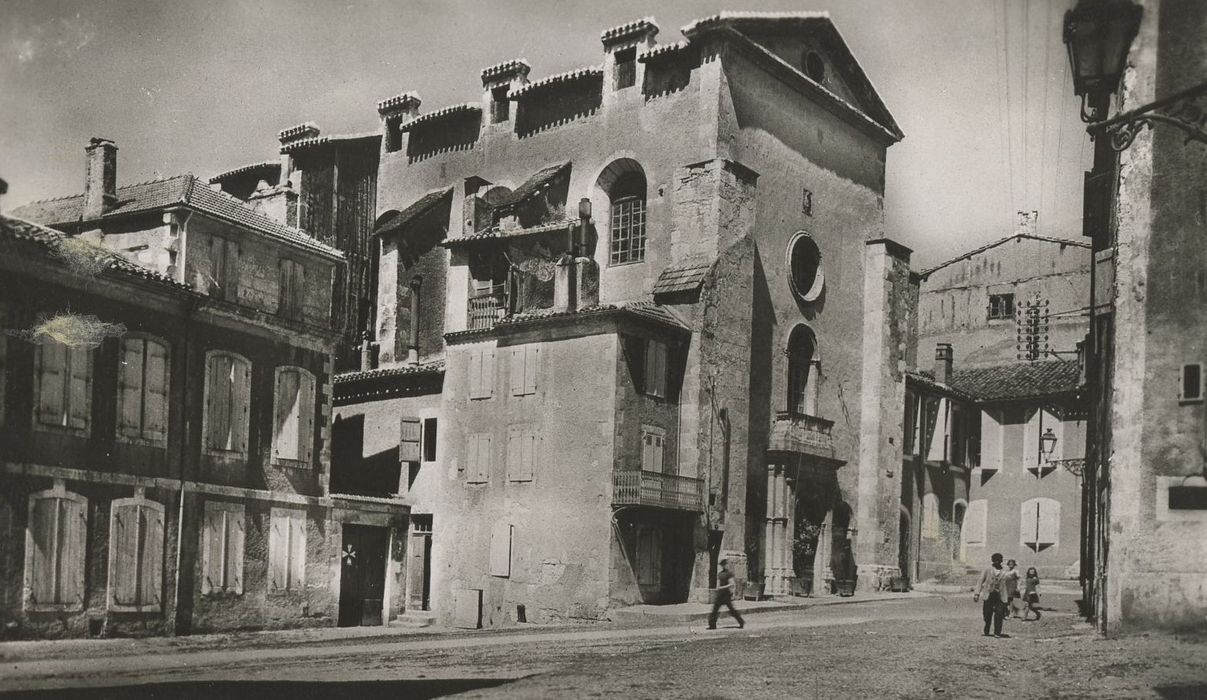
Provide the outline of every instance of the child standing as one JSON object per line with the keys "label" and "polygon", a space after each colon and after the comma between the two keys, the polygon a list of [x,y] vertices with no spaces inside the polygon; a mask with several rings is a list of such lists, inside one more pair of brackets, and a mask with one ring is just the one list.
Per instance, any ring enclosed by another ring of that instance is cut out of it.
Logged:
{"label": "child standing", "polygon": [[1009,607],[1012,617],[1019,618],[1019,601],[1021,597],[1019,589],[1020,579],[1020,572],[1016,569],[1017,565],[1015,560],[1011,559],[1007,561],[1006,570],[1003,576],[1005,584]]}
{"label": "child standing", "polygon": [[1024,599],[1026,607],[1024,611],[1023,620],[1025,621],[1029,619],[1029,613],[1034,612],[1036,621],[1040,620],[1041,614],[1038,607],[1039,597],[1037,590],[1039,583],[1038,573],[1036,567],[1029,567],[1026,573],[1024,581]]}

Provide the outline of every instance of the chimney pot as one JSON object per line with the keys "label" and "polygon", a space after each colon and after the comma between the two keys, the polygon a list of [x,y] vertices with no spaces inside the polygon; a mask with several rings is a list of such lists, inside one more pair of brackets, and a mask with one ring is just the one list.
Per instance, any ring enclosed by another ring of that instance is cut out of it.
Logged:
{"label": "chimney pot", "polygon": [[952,345],[948,343],[937,343],[934,368],[935,381],[940,384],[949,385],[953,369],[953,352]]}
{"label": "chimney pot", "polygon": [[86,148],[86,171],[83,218],[87,220],[100,218],[116,204],[116,159],[117,147],[114,142],[108,139],[93,137]]}

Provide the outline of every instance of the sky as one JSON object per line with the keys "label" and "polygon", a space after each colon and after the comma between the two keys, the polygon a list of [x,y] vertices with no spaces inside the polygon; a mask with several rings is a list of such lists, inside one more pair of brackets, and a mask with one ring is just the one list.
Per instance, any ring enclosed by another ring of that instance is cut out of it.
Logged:
{"label": "sky", "polygon": [[698,1],[458,0],[347,1],[253,0],[3,0],[5,22],[0,23],[0,174],[10,185],[2,207],[83,191],[84,144],[95,135],[118,142],[118,186],[188,171],[204,177],[251,162],[276,159],[276,131],[311,120],[329,134],[378,130],[376,101],[408,90],[420,93],[425,111],[480,98],[480,69],[514,57],[527,57],[534,78],[603,61],[599,32],[639,17],[654,16],[660,25],[659,43],[680,40],[680,26],[722,10],[827,11],[907,137],[888,150],[884,234],[914,249],[917,270],[1013,232],[1018,210],[1037,210],[1041,235],[1079,239],[1082,179],[1090,149],[1072,92],[1060,21],[1073,0],[769,0]]}

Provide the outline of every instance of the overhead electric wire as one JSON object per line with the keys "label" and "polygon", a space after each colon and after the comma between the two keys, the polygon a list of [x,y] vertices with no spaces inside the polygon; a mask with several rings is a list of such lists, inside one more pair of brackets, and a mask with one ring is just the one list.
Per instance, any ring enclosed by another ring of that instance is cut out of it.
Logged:
{"label": "overhead electric wire", "polygon": [[1004,67],[1003,74],[1006,91],[1006,122],[1008,145],[1008,158],[1009,190],[1010,200],[1008,206],[1008,219],[1007,232],[1011,231],[1017,200],[1015,185],[1014,164],[1014,146],[1015,140],[1012,122],[1013,102],[1011,94],[1010,53],[1009,8],[1008,0],[1002,0],[1003,32],[1002,52],[1004,56]]}
{"label": "overhead electric wire", "polygon": [[[1044,41],[1045,50],[1044,67],[1042,78],[1043,94],[1041,120],[1041,135],[1039,163],[1040,173],[1040,204],[1039,209],[1040,217],[1036,224],[1037,233],[1042,232],[1044,219],[1046,218],[1045,201],[1046,186],[1045,175],[1046,166],[1049,160],[1046,150],[1048,114],[1048,95],[1050,91],[1049,76],[1051,49],[1052,41]],[[1044,21],[1044,33],[1040,36],[1047,36],[1047,30],[1050,26],[1049,19],[1050,13],[1045,12]]]}

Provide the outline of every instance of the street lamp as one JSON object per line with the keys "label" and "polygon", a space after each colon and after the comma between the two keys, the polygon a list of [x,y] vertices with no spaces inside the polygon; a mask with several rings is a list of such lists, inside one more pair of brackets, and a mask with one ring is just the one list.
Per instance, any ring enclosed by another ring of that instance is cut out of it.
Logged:
{"label": "street lamp", "polygon": [[1044,463],[1047,463],[1054,451],[1055,446],[1058,439],[1050,427],[1039,437],[1041,458]]}
{"label": "street lamp", "polygon": [[1081,118],[1086,123],[1101,121],[1107,113],[1109,96],[1114,93],[1124,69],[1130,46],[1138,30],[1143,9],[1130,0],[1080,0],[1076,6],[1065,14],[1063,40],[1068,50],[1075,94],[1082,97]]}

